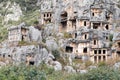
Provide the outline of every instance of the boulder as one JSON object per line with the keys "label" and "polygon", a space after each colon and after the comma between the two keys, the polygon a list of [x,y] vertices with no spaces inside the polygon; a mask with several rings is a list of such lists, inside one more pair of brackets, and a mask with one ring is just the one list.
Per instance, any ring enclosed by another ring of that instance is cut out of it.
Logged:
{"label": "boulder", "polygon": [[62,66],[60,62],[56,61],[55,62],[54,60],[53,65],[55,71],[59,71],[62,70]]}
{"label": "boulder", "polygon": [[47,58],[46,58],[45,62],[47,65],[51,65],[52,62],[50,61],[54,61],[52,60],[56,58],[50,53],[49,53]]}
{"label": "boulder", "polygon": [[45,60],[48,56],[49,53],[48,52],[46,48],[42,48],[44,49],[40,49],[40,53],[38,54],[41,54],[41,59]]}
{"label": "boulder", "polygon": [[46,26],[44,29],[44,31],[43,34],[44,32],[43,37],[46,38],[55,34],[56,31],[55,28],[54,24],[51,23],[44,26]]}
{"label": "boulder", "polygon": [[29,35],[30,41],[37,42],[42,42],[42,31],[39,30],[32,26],[30,27],[29,28]]}
{"label": "boulder", "polygon": [[35,54],[34,61],[35,59],[35,64],[38,66],[41,62],[46,60],[48,58],[48,54],[49,54],[46,48],[42,48],[44,49],[40,49],[39,53]]}
{"label": "boulder", "polygon": [[79,72],[82,74],[88,73],[88,70],[80,70]]}
{"label": "boulder", "polygon": [[48,56],[49,58],[54,59],[56,58],[52,55],[54,54],[49,53]]}
{"label": "boulder", "polygon": [[66,71],[69,73],[72,73],[70,72],[75,73],[76,72],[73,68],[72,66],[65,66],[64,69]]}
{"label": "boulder", "polygon": [[115,69],[119,69],[120,67],[120,62],[116,63],[113,65],[114,70]]}
{"label": "boulder", "polygon": [[47,48],[51,51],[57,50],[58,49],[58,45],[54,37],[48,37],[46,40],[46,44]]}

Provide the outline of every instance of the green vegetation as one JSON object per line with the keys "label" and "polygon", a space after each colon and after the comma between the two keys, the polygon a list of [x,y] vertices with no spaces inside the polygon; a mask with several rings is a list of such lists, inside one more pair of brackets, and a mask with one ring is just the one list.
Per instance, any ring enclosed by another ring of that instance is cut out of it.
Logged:
{"label": "green vegetation", "polygon": [[23,41],[19,41],[18,44],[18,46],[23,46],[32,45],[36,45],[34,46],[40,45],[48,50],[45,44],[46,43],[38,42],[40,43],[36,42],[32,41],[33,42]]}
{"label": "green vegetation", "polygon": [[7,33],[8,35],[7,29],[8,28],[0,27],[0,42],[1,42],[6,39],[7,39]]}
{"label": "green vegetation", "polygon": [[29,45],[31,44],[25,41],[19,41],[18,45],[20,46],[24,46]]}
{"label": "green vegetation", "polygon": [[37,25],[39,24],[39,21],[34,21],[34,24]]}
{"label": "green vegetation", "polygon": [[0,68],[0,80],[120,80],[120,70],[114,70],[114,69],[107,66],[102,66],[95,69],[89,70],[88,73],[83,74],[77,73],[68,73],[64,71],[54,71],[54,69],[50,67],[47,67],[43,62],[41,65],[37,67],[33,66],[27,66],[23,64],[17,66],[11,65],[13,66],[8,66]]}
{"label": "green vegetation", "polygon": [[8,66],[1,69],[0,70],[0,80],[46,80],[46,75],[43,71],[39,70],[41,69],[37,70],[36,67],[27,66],[23,65],[19,66]]}
{"label": "green vegetation", "polygon": [[64,32],[64,38],[72,38],[72,35],[66,32]]}
{"label": "green vegetation", "polygon": [[85,63],[85,67],[88,67],[92,65],[93,63],[90,61],[86,61]]}
{"label": "green vegetation", "polygon": [[114,34],[110,34],[109,39],[112,43],[113,35]]}
{"label": "green vegetation", "polygon": [[119,0],[117,5],[120,9],[120,0]]}
{"label": "green vegetation", "polygon": [[53,50],[52,53],[54,56],[54,57],[58,59],[59,57],[60,59],[60,54],[58,50]]}
{"label": "green vegetation", "polygon": [[24,17],[23,15],[19,21],[18,20],[19,23],[24,22],[28,25],[29,25],[29,26],[34,24],[34,21],[35,23],[40,15],[40,13],[37,9],[36,11],[28,13],[26,13]]}
{"label": "green vegetation", "polygon": [[100,67],[108,65],[106,63],[102,61],[103,62],[99,62],[98,65]]}
{"label": "green vegetation", "polygon": [[96,69],[91,70],[86,74],[81,75],[77,75],[76,79],[74,80],[120,80],[120,71],[119,70],[115,70],[109,67],[103,66],[104,67],[100,67]]}
{"label": "green vegetation", "polygon": [[11,2],[15,2],[21,6],[22,11],[26,12],[24,13],[28,12],[28,13],[32,11],[34,11],[39,8],[36,4],[37,4],[37,0],[0,0],[0,3],[5,2],[3,3],[10,1]]}

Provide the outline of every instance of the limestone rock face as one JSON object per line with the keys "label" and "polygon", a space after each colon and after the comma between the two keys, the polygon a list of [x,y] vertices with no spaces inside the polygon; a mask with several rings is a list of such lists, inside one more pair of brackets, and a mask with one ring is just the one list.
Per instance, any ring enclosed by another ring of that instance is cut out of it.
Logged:
{"label": "limestone rock face", "polygon": [[42,32],[32,26],[30,27],[29,28],[29,35],[30,41],[41,42],[42,40],[42,34],[41,36]]}
{"label": "limestone rock face", "polygon": [[47,38],[46,39],[46,44],[47,48],[51,51],[56,50],[58,49],[58,45],[54,37],[49,37]]}
{"label": "limestone rock face", "polygon": [[62,66],[60,62],[56,61],[54,61],[53,63],[54,67],[53,65],[55,71],[57,71],[62,70]]}
{"label": "limestone rock face", "polygon": [[49,60],[48,59],[49,55],[48,51],[44,48],[42,49],[40,49],[38,54],[36,54],[34,58],[35,60],[35,62],[37,66],[43,61]]}
{"label": "limestone rock face", "polygon": [[55,58],[51,53],[49,53],[45,61],[46,64],[52,66],[52,63]]}
{"label": "limestone rock face", "polygon": [[43,37],[46,38],[55,34],[55,36],[58,28],[56,28],[56,26],[51,23],[50,23],[45,25],[47,27],[44,28],[44,32]]}
{"label": "limestone rock face", "polygon": [[16,3],[12,4],[12,6],[9,5],[12,3],[8,2],[7,6],[5,7],[8,8],[8,11],[13,13],[10,13],[5,16],[5,20],[3,21],[8,22],[10,20],[14,21],[18,21],[22,15],[22,11],[20,6],[18,6],[20,5]]}
{"label": "limestone rock face", "polygon": [[[29,46],[16,47],[12,49],[11,47],[11,53],[6,53],[9,54],[13,55],[12,59],[15,61],[12,61],[16,64],[18,64],[22,62],[25,63],[27,60],[27,56],[35,55],[38,54],[38,50],[39,50],[36,46],[33,45]],[[33,56],[33,58],[34,58],[34,57]]]}
{"label": "limestone rock face", "polygon": [[94,0],[81,0],[80,3],[81,6],[84,6],[90,4],[94,2]]}
{"label": "limestone rock face", "polygon": [[32,61],[35,63],[33,64],[37,66],[40,65],[41,62],[46,60],[49,59],[49,54],[47,50],[48,49],[42,48],[40,48],[39,45],[35,46],[36,45],[30,45],[28,46],[15,47],[7,48],[2,48],[0,49],[0,53],[1,57],[2,57],[7,60],[7,59],[12,60],[13,64],[17,64],[24,63],[31,61]]}
{"label": "limestone rock face", "polygon": [[64,44],[65,40],[63,39],[59,39],[59,41],[58,42],[60,47],[64,47],[66,45]]}

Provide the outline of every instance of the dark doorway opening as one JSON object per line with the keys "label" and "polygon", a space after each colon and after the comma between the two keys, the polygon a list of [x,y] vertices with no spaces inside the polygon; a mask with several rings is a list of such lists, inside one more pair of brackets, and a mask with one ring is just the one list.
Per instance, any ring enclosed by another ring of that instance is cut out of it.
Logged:
{"label": "dark doorway opening", "polygon": [[30,61],[29,64],[30,65],[34,65],[34,61]]}
{"label": "dark doorway opening", "polygon": [[107,25],[105,26],[106,30],[109,30],[109,26]]}
{"label": "dark doorway opening", "polygon": [[85,53],[87,53],[87,48],[84,48],[83,51]]}
{"label": "dark doorway opening", "polygon": [[106,54],[106,50],[103,50],[103,54]]}
{"label": "dark doorway opening", "polygon": [[61,14],[61,24],[63,28],[66,28],[67,24],[67,17],[68,15],[66,11],[63,11]]}
{"label": "dark doorway opening", "polygon": [[97,43],[97,40],[94,40],[94,45],[98,44]]}
{"label": "dark doorway opening", "polygon": [[75,38],[77,38],[77,33],[75,33]]}
{"label": "dark doorway opening", "polygon": [[94,13],[92,13],[92,16],[94,16]]}
{"label": "dark doorway opening", "polygon": [[96,63],[97,59],[97,56],[94,56],[94,60]]}
{"label": "dark doorway opening", "polygon": [[86,26],[86,21],[84,21],[84,26]]}
{"label": "dark doorway opening", "polygon": [[73,47],[67,46],[66,47],[66,52],[71,53],[73,52]]}
{"label": "dark doorway opening", "polygon": [[94,50],[94,54],[97,54],[97,50]]}
{"label": "dark doorway opening", "polygon": [[100,23],[93,23],[93,29],[98,29],[98,28],[100,25]]}
{"label": "dark doorway opening", "polygon": [[97,57],[99,58],[99,61],[101,61],[101,56]]}
{"label": "dark doorway opening", "polygon": [[99,54],[101,54],[101,50],[99,50]]}
{"label": "dark doorway opening", "polygon": [[118,46],[120,49],[120,42],[118,42]]}

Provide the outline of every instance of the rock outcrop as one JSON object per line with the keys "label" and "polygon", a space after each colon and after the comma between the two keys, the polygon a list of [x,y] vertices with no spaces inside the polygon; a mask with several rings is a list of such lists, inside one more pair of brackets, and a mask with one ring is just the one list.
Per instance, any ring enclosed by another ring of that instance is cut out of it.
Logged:
{"label": "rock outcrop", "polygon": [[29,35],[30,41],[37,42],[42,42],[42,31],[41,31],[37,29],[32,26],[30,27],[29,28]]}
{"label": "rock outcrop", "polygon": [[19,4],[15,3],[12,4],[11,2],[8,2],[6,8],[4,8],[10,12],[12,13],[7,13],[9,14],[5,15],[5,20],[3,21],[8,22],[10,20],[14,21],[18,21],[23,14],[22,13],[21,6],[20,8]]}
{"label": "rock outcrop", "polygon": [[66,71],[69,73],[72,73],[70,72],[75,73],[76,72],[73,68],[72,66],[65,66],[64,69]]}
{"label": "rock outcrop", "polygon": [[47,55],[49,54],[47,50],[44,48],[38,47],[41,45],[34,46],[36,45],[31,45],[27,46],[16,47],[6,48],[1,48],[0,51],[0,56],[1,54],[0,58],[1,57],[7,60],[8,59],[9,59],[14,63],[12,64],[17,64],[29,62],[28,63],[29,65],[30,60],[34,60],[33,61],[35,65],[39,65],[41,62],[46,60],[46,58],[47,60],[49,56]]}
{"label": "rock outcrop", "polygon": [[120,62],[116,63],[115,63],[113,67],[115,69],[119,69],[120,67]]}
{"label": "rock outcrop", "polygon": [[58,49],[58,45],[55,38],[51,36],[47,38],[46,39],[46,44],[47,48],[51,51],[53,51]]}

